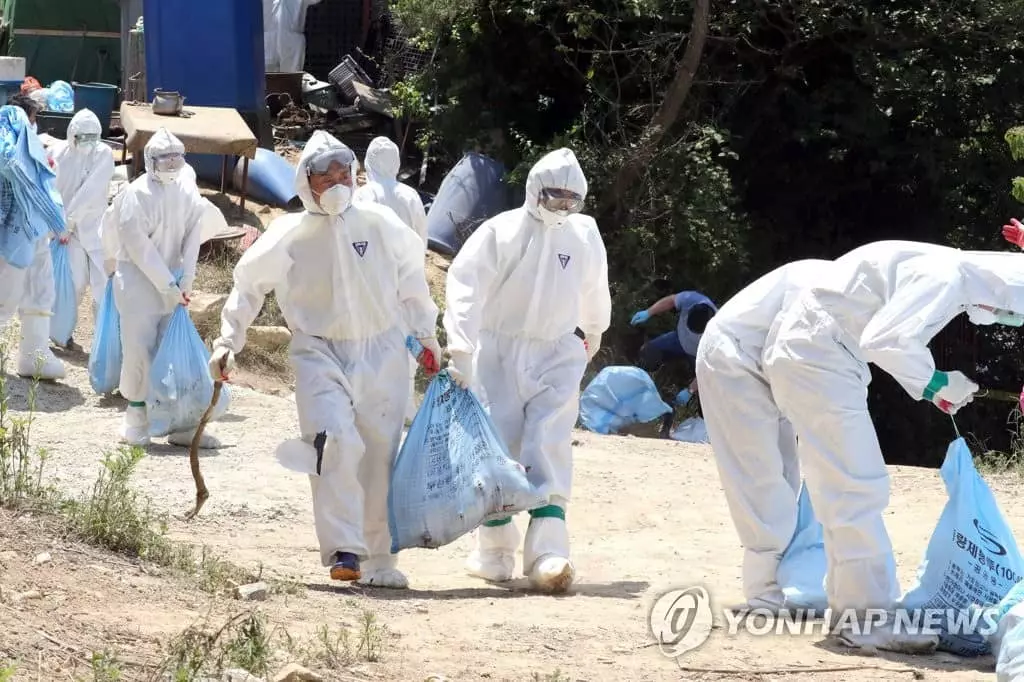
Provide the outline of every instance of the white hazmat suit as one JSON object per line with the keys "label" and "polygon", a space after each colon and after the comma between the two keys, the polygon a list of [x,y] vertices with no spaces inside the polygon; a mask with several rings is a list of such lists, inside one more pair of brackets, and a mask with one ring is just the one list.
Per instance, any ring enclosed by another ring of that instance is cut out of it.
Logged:
{"label": "white hazmat suit", "polygon": [[[512,456],[527,468],[529,478],[550,504],[532,511],[523,552],[523,572],[537,589],[554,593],[567,590],[576,573],[569,559],[569,537],[565,519],[572,483],[572,430],[577,419],[580,383],[589,360],[598,350],[602,336],[609,326],[611,308],[605,247],[594,219],[581,214],[561,215],[539,205],[542,189],[567,190],[585,198],[588,184],[573,152],[562,148],[541,158],[527,176],[525,206],[498,215],[482,224],[464,244],[448,269],[444,324],[456,379],[482,393],[481,398]],[[519,536],[511,518],[485,524],[477,532],[477,545],[468,562],[469,573],[493,582],[512,579]]]}
{"label": "white hazmat suit", "polygon": [[[201,222],[206,207],[187,164],[173,170],[157,169],[157,159],[170,155],[184,155],[184,146],[174,135],[162,128],[151,137],[144,150],[146,173],[132,182],[110,209],[115,234],[108,234],[105,224],[102,242],[115,249],[116,269],[114,284],[115,299],[120,315],[123,360],[119,391],[128,402],[121,433],[122,442],[143,445],[149,442],[149,426],[145,403],[150,385],[149,373],[159,342],[176,306],[184,304],[183,296],[191,292],[195,278],[201,235]],[[195,429],[168,436],[171,444],[188,446]],[[216,439],[204,432],[201,447],[217,447]],[[180,283],[175,281],[174,270],[183,272]]]}
{"label": "white hazmat suit", "polygon": [[[764,365],[778,406],[794,426],[799,442],[799,456],[815,511],[823,526],[828,570],[826,582],[829,604],[835,613],[846,610],[894,609],[900,594],[892,547],[882,517],[889,500],[889,475],[867,407],[870,361],[891,374],[914,399],[948,400],[950,414],[970,400],[977,387],[958,372],[937,374],[926,343],[970,304],[1005,305],[1010,282],[993,275],[994,286],[966,274],[963,253],[953,248],[914,242],[886,241],[864,245],[837,259],[815,283],[792,300],[780,314],[765,346]],[[933,637],[900,633],[880,627],[868,633],[843,633],[847,644],[909,652],[930,651],[938,641]],[[943,377],[948,383],[926,392],[934,375]],[[1006,261],[1003,270],[1021,272],[1021,262]]]}
{"label": "white hazmat suit", "polygon": [[[64,203],[69,239],[69,256],[75,287],[77,302],[81,302],[87,284],[92,291],[94,316],[107,280],[104,264],[104,256],[99,227],[108,204],[108,190],[114,171],[113,153],[109,147],[100,140],[101,126],[99,119],[90,110],[84,109],[75,114],[68,126],[67,143],[55,154],[56,170],[56,184]],[[96,135],[96,141],[76,141],[78,135]]]}
{"label": "white hazmat suit", "polygon": [[319,4],[322,0],[263,0],[264,28],[265,70],[269,72],[295,73],[304,71],[306,38],[305,33],[306,14],[308,7]]}
{"label": "white hazmat suit", "polygon": [[744,551],[742,570],[744,595],[750,608],[781,608],[784,598],[775,576],[778,564],[795,531],[800,477],[795,435],[791,425],[777,409],[760,359],[773,321],[788,299],[813,282],[831,265],[829,260],[803,260],[787,264],[762,276],[729,299],[709,322],[699,343],[695,363],[701,406],[728,507]]}
{"label": "white hazmat suit", "polygon": [[244,348],[247,329],[259,313],[266,295],[273,291],[293,335],[289,354],[294,371],[301,439],[285,443],[277,450],[281,460],[299,461],[310,476],[316,529],[323,566],[332,566],[331,578],[385,587],[405,588],[408,579],[397,569],[397,556],[390,553],[387,500],[391,468],[400,443],[408,388],[406,329],[439,354],[434,336],[438,313],[425,280],[422,243],[390,210],[371,204],[350,204],[351,188],[345,184],[331,187],[341,198],[328,213],[323,207],[329,192],[315,198],[306,171],[319,155],[351,151],[328,134],[318,130],[308,142],[296,170],[296,189],[307,211],[279,217],[242,257],[234,270],[234,286],[222,314],[222,333],[215,343],[210,372],[233,366],[233,356]]}
{"label": "white hazmat suit", "polygon": [[[419,195],[413,188],[399,182],[397,178],[401,164],[399,147],[388,138],[382,136],[372,140],[365,155],[364,164],[369,182],[356,190],[353,200],[357,202],[370,202],[386,206],[394,211],[401,220],[419,236],[423,243],[424,255],[427,251],[428,239],[426,211]],[[416,359],[410,356],[410,395],[405,416],[407,420],[413,419],[416,413],[415,384]]]}

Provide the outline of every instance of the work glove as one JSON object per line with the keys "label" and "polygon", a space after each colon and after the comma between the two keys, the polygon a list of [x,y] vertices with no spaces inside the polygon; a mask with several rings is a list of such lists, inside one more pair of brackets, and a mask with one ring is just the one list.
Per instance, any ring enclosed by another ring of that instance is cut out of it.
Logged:
{"label": "work glove", "polygon": [[105,271],[108,277],[113,276],[116,270],[116,259],[105,259],[103,265]]}
{"label": "work glove", "polygon": [[1020,248],[1024,249],[1024,224],[1014,218],[1008,224],[1003,226],[1002,231],[1004,238],[1010,243]]}
{"label": "work glove", "polygon": [[180,304],[186,307],[190,304],[190,292],[181,292]]}
{"label": "work glove", "polygon": [[235,359],[233,351],[225,347],[219,347],[214,349],[208,364],[211,377],[214,381],[227,381],[235,365]]}
{"label": "work glove", "polygon": [[587,361],[590,362],[597,353],[601,346],[602,337],[598,334],[592,335],[585,335],[584,344],[587,355]]}
{"label": "work glove", "polygon": [[472,367],[472,354],[458,351],[449,351],[450,358],[447,367],[448,372],[454,382],[462,388],[468,390],[472,383],[473,378]]}
{"label": "work glove", "polygon": [[948,414],[953,415],[961,408],[972,401],[975,394],[979,389],[978,385],[969,379],[960,371],[946,372],[947,383],[935,393],[932,402],[942,411]]}
{"label": "work glove", "polygon": [[1022,388],[1019,399],[1019,403],[1021,410],[1022,414],[1024,414],[1024,387],[1022,387]]}
{"label": "work glove", "polygon": [[418,341],[424,346],[424,350],[417,359],[421,367],[423,367],[427,376],[432,376],[438,373],[440,369],[441,349],[435,337],[432,336],[428,337],[419,337]]}
{"label": "work glove", "polygon": [[650,313],[646,310],[642,310],[635,313],[632,318],[630,322],[631,326],[637,326],[643,324],[648,321],[650,317]]}

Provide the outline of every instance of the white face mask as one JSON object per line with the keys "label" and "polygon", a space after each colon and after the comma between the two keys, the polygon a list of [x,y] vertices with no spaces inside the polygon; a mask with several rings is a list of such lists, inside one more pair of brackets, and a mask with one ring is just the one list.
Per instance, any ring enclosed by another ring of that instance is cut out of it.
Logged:
{"label": "white face mask", "polygon": [[539,204],[537,207],[541,220],[545,226],[553,228],[559,227],[566,223],[569,217],[568,213],[563,214],[559,212],[552,211]]}
{"label": "white face mask", "polygon": [[162,184],[168,184],[177,180],[181,173],[180,169],[176,170],[167,170],[163,171],[159,170],[154,170],[153,173],[156,180]]}
{"label": "white face mask", "polygon": [[338,216],[351,204],[352,192],[351,188],[345,185],[338,184],[333,186],[320,195],[318,202],[320,208],[329,215]]}

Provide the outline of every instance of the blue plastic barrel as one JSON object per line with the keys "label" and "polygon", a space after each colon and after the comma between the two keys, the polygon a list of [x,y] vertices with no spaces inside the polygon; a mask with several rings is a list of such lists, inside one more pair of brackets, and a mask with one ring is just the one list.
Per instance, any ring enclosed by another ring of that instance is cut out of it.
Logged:
{"label": "blue plastic barrel", "polygon": [[74,111],[76,112],[82,109],[88,109],[97,116],[101,124],[103,135],[108,131],[113,110],[119,90],[118,86],[109,84],[92,82],[94,83],[73,83],[74,97]]}
{"label": "blue plastic barrel", "polygon": [[11,96],[19,93],[23,81],[19,80],[15,80],[7,81],[0,81],[0,98],[1,96],[0,105],[6,105],[8,100]]}

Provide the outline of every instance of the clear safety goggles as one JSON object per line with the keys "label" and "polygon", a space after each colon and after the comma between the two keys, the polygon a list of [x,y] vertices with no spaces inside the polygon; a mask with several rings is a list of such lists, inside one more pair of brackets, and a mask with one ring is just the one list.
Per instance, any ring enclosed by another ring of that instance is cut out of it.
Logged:
{"label": "clear safety goggles", "polygon": [[543,188],[539,195],[539,199],[540,205],[550,211],[563,212],[576,212],[583,206],[583,197],[580,195],[570,190],[562,188]]}
{"label": "clear safety goggles", "polygon": [[179,153],[172,153],[156,156],[153,158],[155,170],[162,172],[171,172],[179,170],[184,167],[185,163],[184,155]]}
{"label": "clear safety goggles", "polygon": [[327,174],[330,170],[332,163],[336,163],[340,165],[343,170],[351,172],[352,165],[355,160],[355,156],[353,152],[347,148],[337,147],[326,149],[316,154],[306,161],[306,170],[307,176],[317,174]]}
{"label": "clear safety goggles", "polygon": [[75,135],[75,141],[77,145],[92,145],[97,144],[100,140],[100,135],[95,133],[83,133]]}

